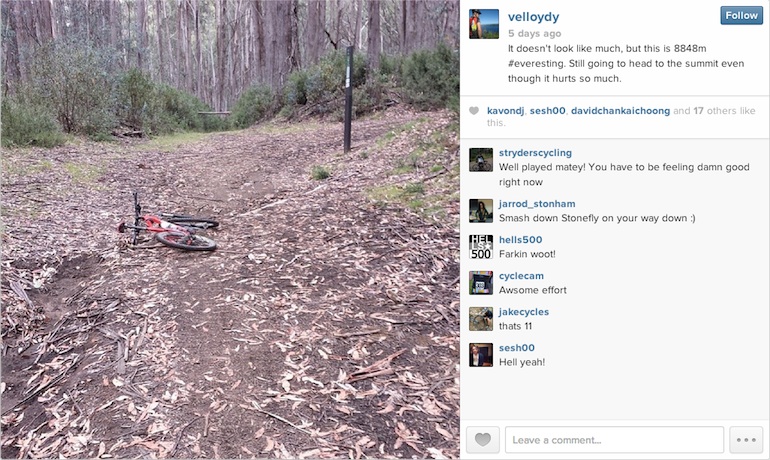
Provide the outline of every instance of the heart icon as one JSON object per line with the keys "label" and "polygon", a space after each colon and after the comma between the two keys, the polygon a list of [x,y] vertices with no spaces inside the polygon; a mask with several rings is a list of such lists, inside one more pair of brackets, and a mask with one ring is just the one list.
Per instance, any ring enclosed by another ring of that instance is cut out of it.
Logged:
{"label": "heart icon", "polygon": [[474,106],[469,108],[470,113],[474,115],[478,113],[479,112],[479,108],[476,106]]}
{"label": "heart icon", "polygon": [[477,433],[475,436],[475,440],[477,444],[483,447],[490,443],[491,441],[491,435],[488,433]]}

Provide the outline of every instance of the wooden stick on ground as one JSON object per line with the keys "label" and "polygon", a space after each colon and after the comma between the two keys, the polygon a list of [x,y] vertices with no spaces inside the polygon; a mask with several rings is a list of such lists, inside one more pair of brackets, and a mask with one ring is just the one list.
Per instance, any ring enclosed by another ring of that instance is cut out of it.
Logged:
{"label": "wooden stick on ground", "polygon": [[252,407],[257,411],[274,418],[289,425],[298,430],[304,433],[312,436],[311,432],[305,429],[300,427],[286,419],[280,416],[264,410],[259,405],[256,401],[250,400],[246,400],[251,403]]}
{"label": "wooden stick on ground", "polygon": [[380,328],[375,330],[367,331],[362,331],[346,333],[334,333],[334,336],[339,338],[343,338],[361,336],[369,335],[379,333],[381,332]]}
{"label": "wooden stick on ground", "polygon": [[182,427],[178,435],[173,448],[169,454],[169,458],[173,458],[183,434],[186,429],[196,421],[202,418],[200,417],[196,417]]}

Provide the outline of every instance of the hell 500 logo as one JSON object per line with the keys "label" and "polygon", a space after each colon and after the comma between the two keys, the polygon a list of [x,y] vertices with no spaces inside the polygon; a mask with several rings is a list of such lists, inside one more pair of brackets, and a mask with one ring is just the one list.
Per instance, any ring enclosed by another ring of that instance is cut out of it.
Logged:
{"label": "hell 500 logo", "polygon": [[493,235],[470,235],[470,259],[492,259],[493,241]]}

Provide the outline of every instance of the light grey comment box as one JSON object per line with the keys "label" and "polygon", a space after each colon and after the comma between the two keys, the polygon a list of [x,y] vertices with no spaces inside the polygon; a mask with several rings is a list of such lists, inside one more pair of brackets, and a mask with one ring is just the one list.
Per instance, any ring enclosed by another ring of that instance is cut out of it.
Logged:
{"label": "light grey comment box", "polygon": [[505,428],[505,452],[510,453],[720,453],[724,452],[724,427],[707,426],[687,427],[662,427],[632,426],[612,427],[602,426],[560,427],[553,426],[527,427],[510,427]]}

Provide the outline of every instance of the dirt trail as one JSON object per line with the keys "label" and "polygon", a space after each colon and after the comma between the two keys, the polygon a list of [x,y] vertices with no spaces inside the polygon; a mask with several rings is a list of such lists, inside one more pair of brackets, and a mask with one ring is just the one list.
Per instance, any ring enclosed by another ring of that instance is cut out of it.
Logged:
{"label": "dirt trail", "polygon": [[[452,194],[457,185],[457,142],[448,113],[391,112],[354,123],[354,152],[342,155],[340,123],[260,127],[239,132],[215,134],[167,153],[130,146],[83,145],[44,151],[9,152],[4,158],[3,199],[3,458],[38,457],[111,457],[452,458],[459,457],[458,323],[458,206]],[[213,253],[188,253],[163,247],[148,239],[134,249],[112,228],[130,214],[131,189],[139,189],[145,208],[184,212],[218,218],[222,228],[207,233],[220,247]],[[438,205],[428,214],[395,200],[377,201],[373,195],[407,189]],[[312,180],[309,171],[314,164],[332,171],[328,180]],[[431,139],[440,145],[413,152],[420,140]]]}

